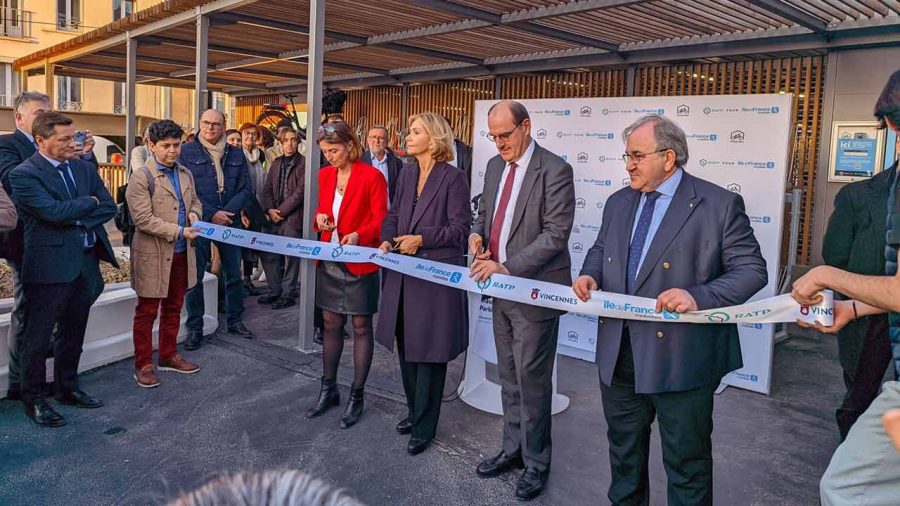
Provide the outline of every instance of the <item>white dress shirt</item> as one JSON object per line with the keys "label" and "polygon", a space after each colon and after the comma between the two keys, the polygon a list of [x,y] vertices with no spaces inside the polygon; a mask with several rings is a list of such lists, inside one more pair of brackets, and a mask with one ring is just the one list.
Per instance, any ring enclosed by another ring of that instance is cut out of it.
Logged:
{"label": "white dress shirt", "polygon": [[[532,140],[521,157],[514,161],[517,166],[516,170],[509,202],[508,202],[499,238],[499,250],[497,253],[500,263],[504,263],[507,259],[506,254],[506,247],[509,237],[517,200],[521,189],[525,174],[534,152],[535,146],[535,142]],[[505,183],[510,171],[510,164],[506,163],[499,185],[494,211],[494,216],[496,216]],[[490,235],[490,231],[488,231],[488,238]]]}
{"label": "white dress shirt", "polygon": [[333,217],[334,219],[333,224],[335,227],[332,231],[330,242],[333,243],[339,243],[340,239],[338,238],[337,225],[339,217],[339,213],[343,198],[343,194],[340,194],[336,185],[334,196],[332,208]]}

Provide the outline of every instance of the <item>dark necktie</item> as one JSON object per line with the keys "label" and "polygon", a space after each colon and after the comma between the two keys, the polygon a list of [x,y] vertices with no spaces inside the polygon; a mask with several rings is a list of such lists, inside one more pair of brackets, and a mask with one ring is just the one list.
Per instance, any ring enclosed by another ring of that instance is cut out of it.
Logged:
{"label": "dark necktie", "polygon": [[659,192],[654,191],[646,194],[646,200],[643,207],[629,248],[629,252],[627,268],[627,290],[629,294],[634,293],[637,273],[640,265],[641,257],[647,238],[655,206],[655,202],[660,195]]}
{"label": "dark necktie", "polygon": [[499,263],[500,236],[512,191],[517,165],[514,161],[509,164],[509,172],[505,181],[497,208],[496,212],[493,218],[489,239],[488,247],[490,251],[492,260]]}
{"label": "dark necktie", "polygon": [[69,166],[65,161],[59,165],[57,167],[63,179],[70,199],[74,199],[77,195],[77,190],[74,181],[71,176],[69,172]]}

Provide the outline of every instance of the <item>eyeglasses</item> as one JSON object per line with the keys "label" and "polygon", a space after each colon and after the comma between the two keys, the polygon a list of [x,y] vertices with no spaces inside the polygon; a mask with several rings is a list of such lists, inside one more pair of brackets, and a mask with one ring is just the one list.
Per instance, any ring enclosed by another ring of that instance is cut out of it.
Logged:
{"label": "eyeglasses", "polygon": [[201,128],[206,129],[210,129],[223,127],[223,123],[217,122],[211,122],[203,120],[200,123]]}
{"label": "eyeglasses", "polygon": [[640,163],[648,156],[653,154],[662,153],[668,151],[673,148],[665,148],[659,150],[647,153],[642,153],[638,152],[632,153],[626,153],[622,155],[623,161],[627,164],[633,161],[636,165]]}
{"label": "eyeglasses", "polygon": [[488,133],[487,138],[491,141],[496,143],[498,139],[499,140],[505,142],[509,140],[511,136],[522,124],[522,122],[520,122],[515,125],[513,129],[509,130],[509,131],[498,134],[494,134]]}

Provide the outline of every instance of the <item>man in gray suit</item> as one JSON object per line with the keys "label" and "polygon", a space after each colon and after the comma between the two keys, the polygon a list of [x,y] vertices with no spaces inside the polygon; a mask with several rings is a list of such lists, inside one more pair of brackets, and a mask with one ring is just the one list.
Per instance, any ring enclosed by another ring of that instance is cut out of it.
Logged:
{"label": "man in gray suit", "polygon": [[[562,284],[571,284],[571,263],[567,243],[573,223],[575,206],[573,170],[564,160],[537,145],[530,136],[531,124],[527,110],[519,102],[503,101],[493,105],[488,114],[489,137],[496,143],[499,154],[488,162],[479,210],[469,240],[469,252],[476,256],[470,270],[473,278],[483,281],[498,273]],[[557,334],[560,311],[495,299],[493,306],[493,330],[497,352],[504,418],[503,449],[496,457],[483,461],[477,468],[478,475],[485,477],[497,476],[514,468],[525,468],[517,483],[516,498],[527,501],[541,494],[550,469],[552,372],[557,343]]]}
{"label": "man in gray suit", "polygon": [[[675,320],[678,313],[742,304],[767,284],[766,266],[740,196],[684,172],[689,153],[684,132],[668,118],[653,115],[642,118],[623,131],[627,151],[624,157],[632,185],[613,194],[606,204],[598,237],[586,256],[583,267],[573,286],[576,296],[586,301],[593,290],[634,295],[656,299],[656,311],[668,311]],[[606,318],[599,320],[596,358],[599,368],[603,409],[608,427],[611,480],[608,497],[613,504],[649,504],[648,462],[651,425],[655,417],[660,427],[663,460],[668,479],[668,505],[713,505],[711,445],[713,394],[723,376],[743,366],[736,324],[688,324]]]}

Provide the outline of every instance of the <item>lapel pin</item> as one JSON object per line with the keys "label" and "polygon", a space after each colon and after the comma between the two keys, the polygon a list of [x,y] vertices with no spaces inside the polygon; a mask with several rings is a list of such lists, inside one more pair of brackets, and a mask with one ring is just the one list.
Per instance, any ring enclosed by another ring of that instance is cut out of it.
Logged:
{"label": "lapel pin", "polygon": [[664,269],[669,269],[671,267],[670,263],[666,261],[665,263],[664,261],[662,265]]}

